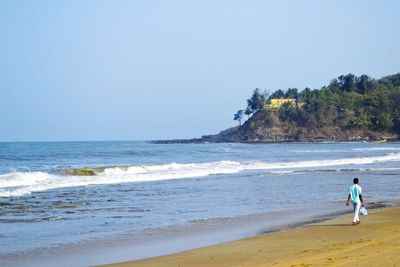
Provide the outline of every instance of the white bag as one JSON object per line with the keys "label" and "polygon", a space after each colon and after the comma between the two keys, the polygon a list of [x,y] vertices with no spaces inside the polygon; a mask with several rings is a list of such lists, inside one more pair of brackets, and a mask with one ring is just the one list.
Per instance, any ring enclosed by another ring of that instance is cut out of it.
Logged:
{"label": "white bag", "polygon": [[364,215],[364,216],[368,215],[368,213],[367,209],[366,209],[363,207],[361,208],[359,213],[361,214],[359,215]]}

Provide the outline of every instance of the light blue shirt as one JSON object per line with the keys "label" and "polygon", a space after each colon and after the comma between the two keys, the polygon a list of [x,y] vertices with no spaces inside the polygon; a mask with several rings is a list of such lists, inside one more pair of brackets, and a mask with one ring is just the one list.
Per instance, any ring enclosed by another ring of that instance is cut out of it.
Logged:
{"label": "light blue shirt", "polygon": [[360,199],[359,197],[362,193],[362,188],[357,184],[353,184],[355,185],[350,186],[349,193],[351,197],[351,202],[352,204],[356,204],[360,203]]}

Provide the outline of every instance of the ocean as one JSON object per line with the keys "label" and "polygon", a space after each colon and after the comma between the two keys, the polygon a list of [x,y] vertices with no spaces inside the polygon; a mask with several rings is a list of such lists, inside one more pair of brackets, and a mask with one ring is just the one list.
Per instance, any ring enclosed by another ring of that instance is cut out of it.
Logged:
{"label": "ocean", "polygon": [[[25,257],[28,267],[30,259],[50,258],[54,251],[93,248],[93,244],[104,244],[124,247],[135,246],[136,255],[130,248],[129,253],[92,257],[86,261],[79,261],[83,266],[127,259],[148,257],[253,235],[305,219],[317,218],[332,211],[345,212],[344,203],[353,177],[359,177],[367,207],[373,203],[392,203],[400,200],[400,143],[300,143],[278,144],[155,144],[147,142],[123,141],[103,142],[30,142],[0,143],[0,265],[18,266],[17,260]],[[186,243],[179,243],[178,237],[184,237]]]}

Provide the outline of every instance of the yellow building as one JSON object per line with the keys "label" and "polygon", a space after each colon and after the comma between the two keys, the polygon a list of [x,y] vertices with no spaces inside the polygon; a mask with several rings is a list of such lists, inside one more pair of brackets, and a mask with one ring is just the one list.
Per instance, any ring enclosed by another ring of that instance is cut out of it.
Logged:
{"label": "yellow building", "polygon": [[270,102],[265,106],[269,109],[278,109],[285,103],[290,103],[295,104],[296,102],[296,100],[292,98],[279,98],[274,99],[271,99]]}

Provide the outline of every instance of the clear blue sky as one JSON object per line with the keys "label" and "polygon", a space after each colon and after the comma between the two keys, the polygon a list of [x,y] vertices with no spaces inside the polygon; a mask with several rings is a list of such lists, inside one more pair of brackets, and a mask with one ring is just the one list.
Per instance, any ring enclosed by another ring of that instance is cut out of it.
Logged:
{"label": "clear blue sky", "polygon": [[233,115],[237,110],[245,107],[245,102],[255,87],[270,90],[298,87],[319,88],[341,74],[353,73],[357,75],[365,73],[377,77],[400,72],[400,1],[319,1],[206,1],[128,1],[73,0],[41,1],[1,0],[0,5],[0,141],[75,140],[125,140],[199,137],[204,134],[214,133],[234,125]]}

